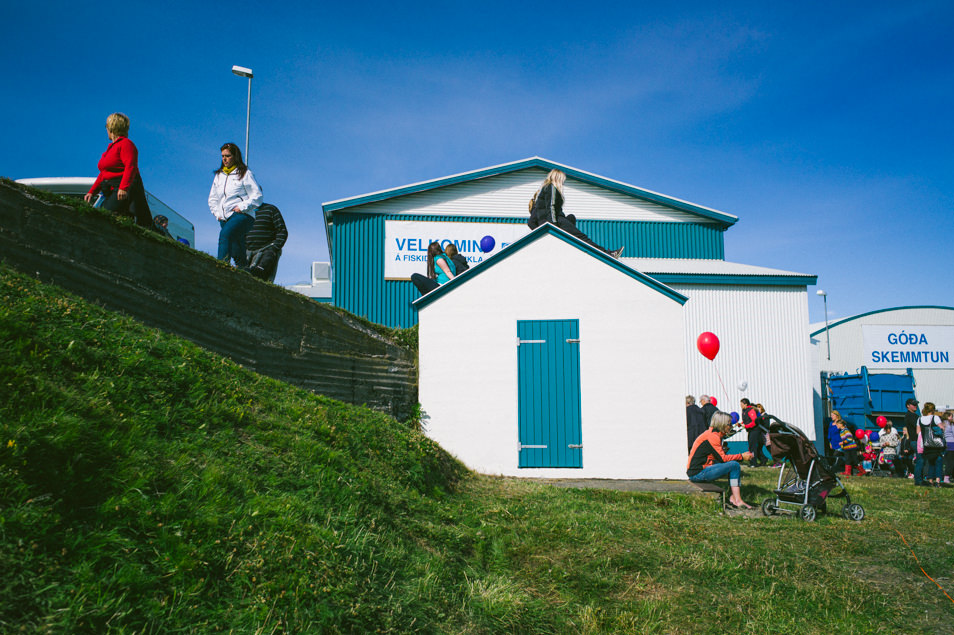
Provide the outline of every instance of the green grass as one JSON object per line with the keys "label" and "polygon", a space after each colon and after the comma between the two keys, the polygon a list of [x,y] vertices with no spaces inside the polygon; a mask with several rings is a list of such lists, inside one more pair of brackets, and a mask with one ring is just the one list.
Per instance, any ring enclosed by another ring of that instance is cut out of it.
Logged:
{"label": "green grass", "polygon": [[[954,604],[923,573],[895,530],[902,533],[927,573],[954,596],[954,490],[915,489],[909,481],[854,477],[848,483],[869,514],[861,524],[826,515],[811,525],[792,518],[719,515],[711,497],[555,488],[534,482],[472,475],[414,428],[367,409],[349,406],[262,377],[214,355],[0,266],[0,632],[116,633],[296,633],[345,632],[548,633],[950,633]],[[743,495],[758,501],[771,489],[776,472],[764,469],[745,473]]]}

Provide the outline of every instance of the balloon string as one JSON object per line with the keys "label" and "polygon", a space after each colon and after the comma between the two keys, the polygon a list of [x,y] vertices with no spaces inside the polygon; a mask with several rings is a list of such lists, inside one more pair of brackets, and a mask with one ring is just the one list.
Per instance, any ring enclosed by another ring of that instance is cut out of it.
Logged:
{"label": "balloon string", "polygon": [[728,393],[725,387],[722,379],[717,367],[713,360],[713,365],[715,369],[721,386],[722,386],[725,397],[727,402],[729,401]]}

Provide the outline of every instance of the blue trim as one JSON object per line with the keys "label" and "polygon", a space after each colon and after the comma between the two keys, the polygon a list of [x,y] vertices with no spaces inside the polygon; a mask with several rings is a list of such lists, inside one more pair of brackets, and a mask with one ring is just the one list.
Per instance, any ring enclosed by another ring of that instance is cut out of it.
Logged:
{"label": "blue trim", "polygon": [[726,228],[738,222],[737,217],[630,185],[612,180],[538,157],[534,157],[514,162],[391,189],[341,200],[324,203],[322,208],[326,215],[335,211],[461,183],[531,168],[541,168],[545,170],[560,169],[570,177],[614,191],[690,213],[719,222]]}
{"label": "blue trim", "polygon": [[915,305],[911,306],[896,307],[876,310],[842,319],[819,329],[814,332],[810,333],[810,338],[825,331],[845,323],[875,314],[893,311],[917,309],[933,309],[954,311],[954,307],[930,305]]}
{"label": "blue trim", "polygon": [[428,294],[417,299],[412,304],[419,310],[451,291],[460,284],[502,262],[512,255],[546,235],[551,235],[585,252],[626,275],[650,287],[682,305],[687,302],[688,298],[656,280],[623,264],[618,260],[565,232],[554,225],[546,223],[482,263],[471,268]]}
{"label": "blue trim", "polygon": [[807,275],[794,275],[790,276],[778,275],[717,274],[685,274],[661,273],[659,274],[650,274],[655,279],[666,284],[728,284],[751,285],[790,286],[804,286],[815,285],[817,281],[817,276]]}

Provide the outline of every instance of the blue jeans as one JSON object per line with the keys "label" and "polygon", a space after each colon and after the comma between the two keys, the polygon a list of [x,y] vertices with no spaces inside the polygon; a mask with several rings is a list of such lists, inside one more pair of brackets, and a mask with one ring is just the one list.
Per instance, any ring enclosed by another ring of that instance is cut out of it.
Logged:
{"label": "blue jeans", "polygon": [[231,259],[235,261],[236,266],[243,267],[247,266],[246,245],[245,241],[246,235],[254,222],[254,218],[248,214],[240,213],[234,213],[225,221],[219,221],[221,226],[218,244],[218,253],[217,258],[227,262]]}
{"label": "blue jeans", "polygon": [[718,463],[705,468],[693,476],[689,477],[689,482],[711,482],[728,474],[730,486],[737,487],[740,485],[741,468],[739,461],[729,461],[724,463]]}
{"label": "blue jeans", "polygon": [[914,478],[915,484],[919,484],[923,479],[922,473],[924,462],[924,458],[922,453],[917,453],[915,462],[914,463]]}

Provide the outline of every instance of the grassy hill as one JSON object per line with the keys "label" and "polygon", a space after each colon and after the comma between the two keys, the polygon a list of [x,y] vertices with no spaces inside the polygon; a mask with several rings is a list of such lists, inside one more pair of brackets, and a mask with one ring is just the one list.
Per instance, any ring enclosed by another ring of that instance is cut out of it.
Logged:
{"label": "grassy hill", "polygon": [[[952,632],[954,608],[951,573],[954,562],[954,490],[914,489],[909,481],[855,477],[849,484],[869,515],[861,524],[827,516],[810,525],[791,518],[718,515],[708,497],[561,489],[531,482],[472,475],[409,424],[268,380],[192,345],[0,267],[0,632],[116,633],[312,633],[333,632],[568,633],[739,632],[786,633]],[[755,500],[769,493],[776,471],[760,470],[745,475],[743,494]]]}

